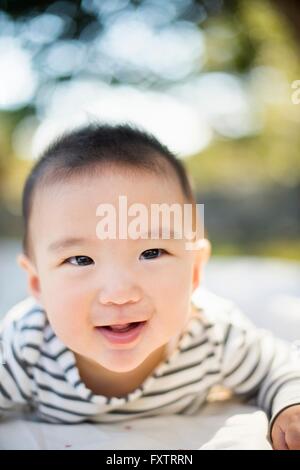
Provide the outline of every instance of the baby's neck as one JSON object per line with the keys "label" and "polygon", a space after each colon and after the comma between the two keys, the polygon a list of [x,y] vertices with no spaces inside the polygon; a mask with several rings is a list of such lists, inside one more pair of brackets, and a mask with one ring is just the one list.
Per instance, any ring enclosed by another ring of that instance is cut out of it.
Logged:
{"label": "baby's neck", "polygon": [[120,373],[112,372],[106,369],[86,358],[75,353],[76,362],[81,379],[85,384],[87,388],[91,390],[94,394],[109,397],[120,397],[124,396],[138,388],[153,371],[161,361],[163,361],[166,357],[166,347],[163,346],[150,355],[141,365],[132,371],[124,373]]}

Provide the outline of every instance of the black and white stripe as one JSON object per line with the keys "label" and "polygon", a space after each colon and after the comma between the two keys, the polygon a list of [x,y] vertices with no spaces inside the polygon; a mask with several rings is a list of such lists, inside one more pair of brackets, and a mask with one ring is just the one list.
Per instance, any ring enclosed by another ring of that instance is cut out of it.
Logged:
{"label": "black and white stripe", "polygon": [[206,298],[202,297],[198,305],[198,312],[191,319],[176,348],[165,362],[159,365],[138,389],[121,398],[96,395],[81,382],[73,353],[61,343],[54,333],[41,306],[31,298],[26,299],[11,310],[0,326],[0,337],[3,344],[5,364],[0,365],[0,411],[30,403],[37,411],[40,419],[54,423],[79,423],[85,421],[111,423],[143,416],[152,416],[160,414],[194,414],[205,401],[209,391],[215,385],[222,383],[237,394],[249,397],[255,395],[258,404],[271,416],[290,404],[300,402],[300,365],[292,359],[288,344],[276,339],[266,331],[257,329],[230,304],[209,293]]}

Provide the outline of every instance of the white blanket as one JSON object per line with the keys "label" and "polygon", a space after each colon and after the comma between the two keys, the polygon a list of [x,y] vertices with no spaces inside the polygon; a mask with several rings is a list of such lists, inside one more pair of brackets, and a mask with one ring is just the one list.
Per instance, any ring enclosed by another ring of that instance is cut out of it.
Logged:
{"label": "white blanket", "polygon": [[121,424],[97,424],[63,425],[46,424],[27,421],[20,419],[11,419],[0,422],[0,449],[63,449],[67,450],[78,449],[104,449],[115,450],[138,449],[201,450],[214,449],[262,449],[271,450],[271,446],[267,439],[268,426],[266,415],[255,407],[246,405],[233,401],[207,404],[197,415],[189,417],[176,415],[137,419]]}

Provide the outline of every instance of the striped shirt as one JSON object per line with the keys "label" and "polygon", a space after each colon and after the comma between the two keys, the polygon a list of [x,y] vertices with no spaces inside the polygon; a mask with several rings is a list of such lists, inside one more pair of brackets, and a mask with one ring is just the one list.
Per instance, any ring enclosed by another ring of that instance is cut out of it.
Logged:
{"label": "striped shirt", "polygon": [[2,415],[13,409],[19,408],[27,410],[33,418],[54,423],[78,423],[86,421],[105,423],[118,422],[139,417],[167,414],[193,415],[205,402],[212,387],[221,384],[242,397],[255,399],[257,405],[267,412],[272,420],[282,409],[294,404],[300,404],[300,363],[289,344],[274,337],[270,332],[256,328],[230,301],[221,298],[199,287],[194,293],[191,301],[196,308],[185,329],[180,335],[176,346],[165,360],[159,364],[140,386],[132,392],[121,397],[108,397],[95,394],[87,388],[80,378],[73,352],[64,345],[54,333],[47,319],[46,313],[33,297],[29,297],[14,306],[5,317],[0,326],[0,341],[3,356],[0,360],[0,411]]}

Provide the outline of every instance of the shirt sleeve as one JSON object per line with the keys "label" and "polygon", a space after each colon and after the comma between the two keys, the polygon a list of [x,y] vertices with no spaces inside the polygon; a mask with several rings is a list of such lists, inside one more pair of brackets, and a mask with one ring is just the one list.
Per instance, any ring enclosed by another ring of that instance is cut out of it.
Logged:
{"label": "shirt sleeve", "polygon": [[254,398],[257,405],[265,411],[271,420],[271,425],[276,417],[283,409],[293,405],[300,404],[300,359],[292,344],[275,337],[267,330],[257,328],[234,306],[228,314],[228,322],[223,324],[222,347],[220,356],[222,383],[236,394]]}
{"label": "shirt sleeve", "polygon": [[31,387],[32,385],[32,377],[28,365],[22,356],[22,351],[19,340],[19,333],[16,322],[5,322],[3,321],[0,326],[0,415],[4,413],[7,410],[19,408],[27,404],[31,401],[32,393]]}

